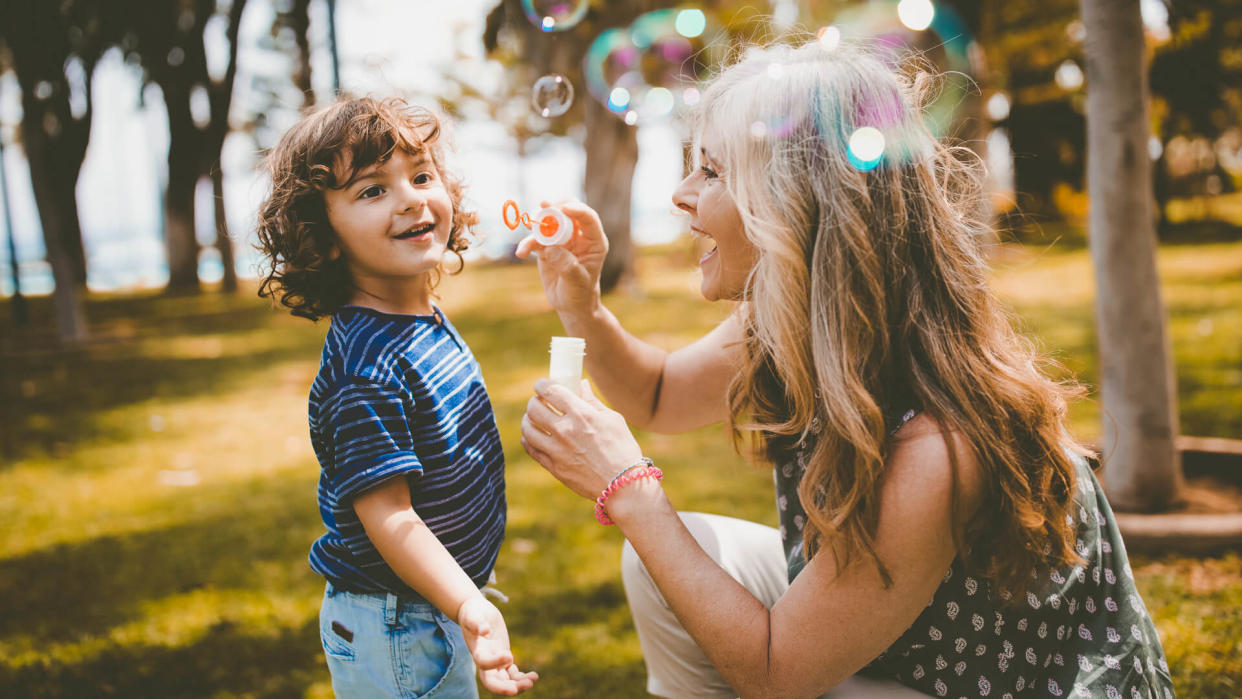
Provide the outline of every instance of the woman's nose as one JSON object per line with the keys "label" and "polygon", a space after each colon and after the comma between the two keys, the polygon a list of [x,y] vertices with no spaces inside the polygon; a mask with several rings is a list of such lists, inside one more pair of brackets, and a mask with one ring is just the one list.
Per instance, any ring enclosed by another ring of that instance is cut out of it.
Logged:
{"label": "woman's nose", "polygon": [[677,208],[688,213],[694,213],[697,206],[697,189],[694,182],[694,172],[684,178],[674,191],[672,197],[672,201]]}

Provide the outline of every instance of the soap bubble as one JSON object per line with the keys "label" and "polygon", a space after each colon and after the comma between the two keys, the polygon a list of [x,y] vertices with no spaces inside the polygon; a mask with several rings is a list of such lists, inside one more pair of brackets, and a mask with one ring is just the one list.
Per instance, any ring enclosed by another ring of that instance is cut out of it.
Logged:
{"label": "soap bubble", "polygon": [[895,7],[890,3],[861,3],[845,8],[834,16],[833,25],[821,31],[819,42],[826,50],[833,50],[843,41],[863,41],[898,62],[901,56],[911,53],[919,54],[935,64],[945,78],[938,97],[924,108],[927,126],[936,137],[944,136],[954,123],[955,113],[963,102],[962,94],[975,89],[971,75],[976,74],[979,66],[971,53],[978,53],[978,47],[965,23],[951,7],[931,0],[905,0]]}
{"label": "soap bubble", "polygon": [[546,32],[563,31],[579,23],[583,18],[589,6],[588,0],[522,0],[523,11],[528,19],[537,27]]}
{"label": "soap bubble", "polygon": [[701,10],[662,9],[642,14],[626,27],[609,29],[598,35],[589,48],[583,64],[585,84],[590,94],[630,125],[666,119],[679,108],[697,102],[700,95],[693,87],[706,66],[715,65],[727,42],[717,41],[721,29]]}
{"label": "soap bubble", "polygon": [[877,128],[866,126],[855,130],[848,140],[848,157],[851,164],[861,171],[869,171],[878,166],[882,158],[885,145],[885,137]]}
{"label": "soap bubble", "polygon": [[571,82],[561,74],[549,74],[541,77],[534,83],[531,96],[532,104],[538,114],[544,117],[554,117],[564,114],[572,104],[574,95],[574,90]]}

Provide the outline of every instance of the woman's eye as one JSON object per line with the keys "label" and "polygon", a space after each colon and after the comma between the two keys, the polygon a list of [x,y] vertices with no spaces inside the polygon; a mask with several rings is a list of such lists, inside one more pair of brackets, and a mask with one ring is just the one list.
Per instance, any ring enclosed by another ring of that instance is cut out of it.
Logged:
{"label": "woman's eye", "polygon": [[380,195],[383,191],[381,187],[377,185],[372,185],[367,187],[359,193],[358,198],[361,199],[366,199],[373,198]]}
{"label": "woman's eye", "polygon": [[704,175],[708,179],[718,178],[718,173],[713,170],[707,166],[700,166],[700,170]]}

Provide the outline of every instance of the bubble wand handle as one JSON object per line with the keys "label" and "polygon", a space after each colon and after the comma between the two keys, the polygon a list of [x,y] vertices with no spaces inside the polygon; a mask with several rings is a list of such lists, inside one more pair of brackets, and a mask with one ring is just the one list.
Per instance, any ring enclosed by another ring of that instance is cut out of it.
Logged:
{"label": "bubble wand handle", "polygon": [[514,200],[507,200],[502,207],[502,220],[510,230],[515,230],[521,225],[532,231],[537,241],[544,246],[560,245],[569,241],[573,234],[574,224],[563,212],[553,207],[544,207],[533,217],[528,213],[522,212]]}

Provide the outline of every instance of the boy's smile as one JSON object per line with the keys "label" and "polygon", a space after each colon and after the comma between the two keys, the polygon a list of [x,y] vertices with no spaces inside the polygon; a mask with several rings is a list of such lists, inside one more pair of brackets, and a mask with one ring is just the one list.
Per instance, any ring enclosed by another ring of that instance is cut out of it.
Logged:
{"label": "boy's smile", "polygon": [[[357,292],[349,303],[376,307],[387,312],[410,313],[430,313],[430,274],[439,264],[447,246],[453,218],[451,198],[441,179],[438,168],[427,153],[410,154],[398,149],[387,162],[366,168],[343,188],[324,190],[324,198],[329,221],[335,234],[339,252],[344,259]],[[349,162],[338,162],[338,172],[349,172]]]}

